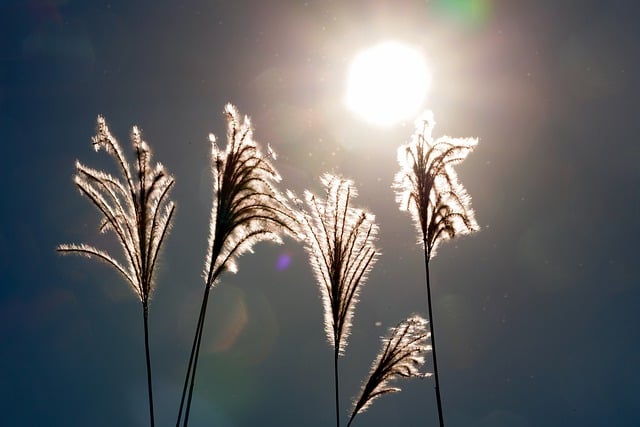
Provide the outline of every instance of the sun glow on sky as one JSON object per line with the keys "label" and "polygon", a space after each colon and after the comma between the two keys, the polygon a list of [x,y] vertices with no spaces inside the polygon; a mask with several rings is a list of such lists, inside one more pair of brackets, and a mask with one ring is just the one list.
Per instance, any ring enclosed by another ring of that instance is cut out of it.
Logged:
{"label": "sun glow on sky", "polygon": [[347,84],[346,104],[354,112],[370,123],[382,126],[390,126],[403,120],[411,119],[417,114],[423,103],[431,82],[431,76],[423,55],[417,50],[399,42],[384,42],[360,52],[354,59],[350,67]]}

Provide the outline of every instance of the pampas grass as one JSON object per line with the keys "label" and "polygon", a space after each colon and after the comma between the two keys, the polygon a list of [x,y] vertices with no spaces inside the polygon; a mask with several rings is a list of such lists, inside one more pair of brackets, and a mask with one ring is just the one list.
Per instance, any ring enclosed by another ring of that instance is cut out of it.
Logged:
{"label": "pampas grass", "polygon": [[413,377],[422,378],[431,374],[421,374],[419,370],[424,362],[423,354],[432,348],[426,344],[430,334],[427,328],[427,321],[419,316],[414,315],[390,330],[388,336],[382,340],[382,348],[371,368],[367,382],[363,385],[360,395],[354,402],[352,412],[347,427],[349,427],[357,415],[365,411],[375,399],[387,393],[400,392],[399,388],[389,384],[399,378],[409,378]]}
{"label": "pampas grass", "polygon": [[464,188],[459,182],[453,166],[464,160],[477,144],[478,140],[474,138],[455,138],[444,136],[434,139],[432,133],[435,122],[430,110],[416,121],[416,130],[410,142],[398,148],[398,159],[401,169],[397,174],[393,185],[396,191],[397,199],[401,210],[410,212],[419,235],[419,243],[423,245],[424,251],[427,297],[435,381],[435,387],[440,427],[444,425],[437,364],[435,337],[432,310],[429,268],[429,260],[433,258],[440,243],[458,236],[477,231],[479,228],[471,208],[471,199]]}
{"label": "pampas grass", "polygon": [[356,188],[351,181],[330,174],[326,174],[320,179],[325,188],[325,199],[319,198],[309,191],[305,191],[306,210],[302,211],[300,222],[304,225],[306,249],[322,296],[324,312],[324,324],[328,341],[334,348],[334,362],[336,413],[336,425],[340,425],[338,369],[338,357],[344,353],[352,323],[355,306],[358,300],[358,294],[378,256],[374,243],[378,230],[373,215],[363,210],[351,207],[351,200],[357,196]]}
{"label": "pampas grass", "polygon": [[114,231],[124,253],[124,264],[106,252],[85,244],[65,244],[58,246],[57,251],[63,254],[78,254],[106,262],[122,275],[142,303],[150,417],[150,424],[154,427],[154,419],[151,366],[148,337],[148,314],[149,300],[155,286],[154,275],[159,251],[168,233],[175,209],[174,203],[169,200],[169,193],[175,181],[159,163],[152,167],[150,147],[142,138],[138,127],[133,128],[131,138],[136,155],[135,169],[133,173],[117,141],[112,135],[103,117],[99,116],[97,122],[97,135],[91,139],[96,152],[103,148],[117,163],[122,179],[76,162],[76,174],[73,180],[83,196],[87,196],[100,212],[103,218],[99,228],[101,232]]}
{"label": "pampas grass", "polygon": [[299,233],[297,220],[286,199],[274,185],[281,180],[270,160],[276,156],[269,147],[266,156],[261,152],[253,137],[253,130],[248,116],[241,117],[235,106],[227,104],[224,111],[227,122],[227,144],[224,150],[219,148],[213,135],[210,135],[213,184],[212,188],[213,198],[209,231],[209,240],[204,272],[205,283],[203,298],[187,370],[176,426],[180,426],[187,389],[188,395],[184,412],[184,426],[188,425],[188,421],[207,306],[210,291],[218,282],[223,272],[237,272],[237,259],[241,254],[252,250],[253,245],[261,241],[282,242],[281,237],[284,234],[297,238]]}
{"label": "pampas grass", "polygon": [[[303,201],[297,200],[293,193],[282,194],[277,187],[280,177],[272,164],[275,155],[268,146],[264,154],[254,139],[250,118],[242,117],[234,106],[226,104],[224,112],[227,123],[226,147],[220,148],[211,134],[212,205],[204,272],[204,287],[201,305],[185,376],[176,427],[188,425],[209,296],[225,272],[237,273],[239,257],[261,241],[280,243],[285,235],[305,242],[305,247],[322,298],[326,338],[334,351],[334,370],[336,425],[340,427],[340,394],[338,360],[345,353],[360,292],[379,256],[376,246],[378,227],[372,214],[351,204],[358,194],[353,181],[327,173],[320,178],[325,194],[320,197],[306,190]],[[442,242],[478,230],[468,194],[459,182],[453,166],[462,161],[476,146],[477,138],[432,137],[433,115],[429,112],[419,119],[412,140],[398,149],[400,170],[396,175],[393,186],[401,210],[410,212],[424,250],[428,313],[428,321],[415,314],[390,330],[352,407],[347,427],[381,395],[401,391],[393,383],[396,379],[431,376],[420,372],[426,351],[432,350],[436,396],[440,426],[444,427],[433,326],[429,264]],[[124,254],[122,261],[104,251],[85,244],[66,244],[58,246],[57,251],[63,254],[77,254],[104,261],[123,276],[142,304],[147,371],[150,423],[154,426],[153,391],[148,332],[148,308],[155,284],[155,270],[159,253],[169,231],[176,206],[168,197],[175,181],[159,163],[152,167],[151,150],[135,126],[131,135],[136,157],[134,168],[129,165],[116,139],[112,136],[104,119],[99,116],[97,133],[92,140],[95,150],[103,149],[115,160],[121,176],[116,177],[77,162],[74,181],[83,196],[87,196],[103,216],[98,230],[114,232]]]}

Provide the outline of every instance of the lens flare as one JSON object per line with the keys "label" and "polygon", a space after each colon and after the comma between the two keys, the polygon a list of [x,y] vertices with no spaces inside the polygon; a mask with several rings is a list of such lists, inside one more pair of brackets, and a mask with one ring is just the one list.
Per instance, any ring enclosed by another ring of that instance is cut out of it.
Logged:
{"label": "lens flare", "polygon": [[492,4],[492,0],[435,0],[433,3],[435,10],[448,18],[466,25],[473,27],[481,25],[487,22],[491,14]]}
{"label": "lens flare", "polygon": [[292,260],[291,255],[287,253],[282,253],[278,258],[276,265],[276,269],[279,271],[283,271],[287,269],[291,264]]}

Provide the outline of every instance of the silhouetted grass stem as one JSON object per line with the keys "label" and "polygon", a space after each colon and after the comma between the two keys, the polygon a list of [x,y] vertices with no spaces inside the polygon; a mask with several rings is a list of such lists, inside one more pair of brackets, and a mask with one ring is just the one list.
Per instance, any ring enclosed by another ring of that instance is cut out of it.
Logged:
{"label": "silhouetted grass stem", "polygon": [[153,403],[152,380],[152,371],[150,359],[149,337],[148,328],[148,300],[143,303],[144,332],[144,336],[146,357],[147,374],[148,390],[149,401],[150,419],[150,423],[151,427],[154,427],[154,410]]}
{"label": "silhouetted grass stem", "polygon": [[[208,285],[205,289],[205,293],[202,300],[200,312],[193,343],[190,355],[182,393],[176,427],[179,427],[181,422],[186,394],[188,389],[192,390],[193,387],[189,387],[190,382],[195,378],[192,376],[194,358],[196,353],[196,349],[199,348],[199,342],[201,338],[201,331],[203,326],[209,290],[208,291]],[[184,417],[188,419],[188,416]]]}
{"label": "silhouetted grass stem", "polygon": [[339,382],[338,367],[339,347],[337,342],[334,348],[334,365],[335,387],[335,392],[336,414],[336,427],[340,427],[340,416],[339,393]]}
{"label": "silhouetted grass stem", "polygon": [[195,355],[193,359],[193,365],[191,373],[191,377],[187,402],[185,413],[184,423],[183,426],[186,427],[188,423],[193,391],[195,382],[195,377],[197,365],[198,362],[204,324],[208,299],[211,287],[207,285],[205,288],[199,321],[199,330],[196,331],[196,335],[194,341]]}
{"label": "silhouetted grass stem", "polygon": [[424,241],[424,250],[426,285],[428,309],[428,319],[431,332],[430,336],[434,369],[435,389],[437,403],[439,422],[439,427],[444,427],[443,414],[439,382],[435,338],[432,310],[432,304],[430,284],[429,262],[430,256],[427,244],[427,239],[425,234]]}

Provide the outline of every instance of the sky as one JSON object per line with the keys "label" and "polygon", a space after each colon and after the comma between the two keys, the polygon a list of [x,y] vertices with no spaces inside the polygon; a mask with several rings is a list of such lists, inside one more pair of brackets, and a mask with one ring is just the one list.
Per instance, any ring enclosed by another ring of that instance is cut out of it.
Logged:
{"label": "sky", "polygon": [[[176,218],[162,255],[150,311],[150,337],[157,425],[170,425],[175,419],[200,297],[211,201],[208,134],[224,141],[224,104],[231,102],[252,118],[257,142],[273,147],[284,189],[322,191],[318,177],[328,171],[353,179],[360,193],[355,203],[376,215],[381,255],[360,295],[349,344],[340,362],[343,421],[388,328],[414,313],[426,315],[423,254],[409,216],[398,210],[391,184],[398,169],[395,150],[413,134],[412,119],[383,129],[363,121],[344,106],[348,64],[359,51],[387,39],[418,47],[432,70],[432,85],[422,107],[435,113],[435,135],[479,137],[479,145],[456,170],[471,197],[481,231],[442,245],[430,265],[444,421],[449,427],[632,426],[640,425],[640,275],[638,241],[640,234],[640,119],[639,7],[632,1],[433,0],[429,1],[157,1],[0,0],[0,179],[2,183],[0,243],[0,425],[41,426],[148,426],[148,415],[141,307],[119,275],[91,259],[58,256],[53,249],[62,242],[85,242],[117,252],[115,241],[98,233],[99,213],[73,186],[74,161],[113,171],[105,152],[94,153],[90,141],[98,114],[103,114],[128,154],[130,127],[138,124],[158,159],[175,177]],[[225,276],[212,292],[192,409],[192,426],[325,426],[334,424],[333,351],[325,340],[320,294],[301,245],[288,239],[280,247],[263,242],[239,259],[239,274]],[[432,379],[399,381],[402,392],[382,397],[355,420],[353,426],[421,426],[438,424]]]}

